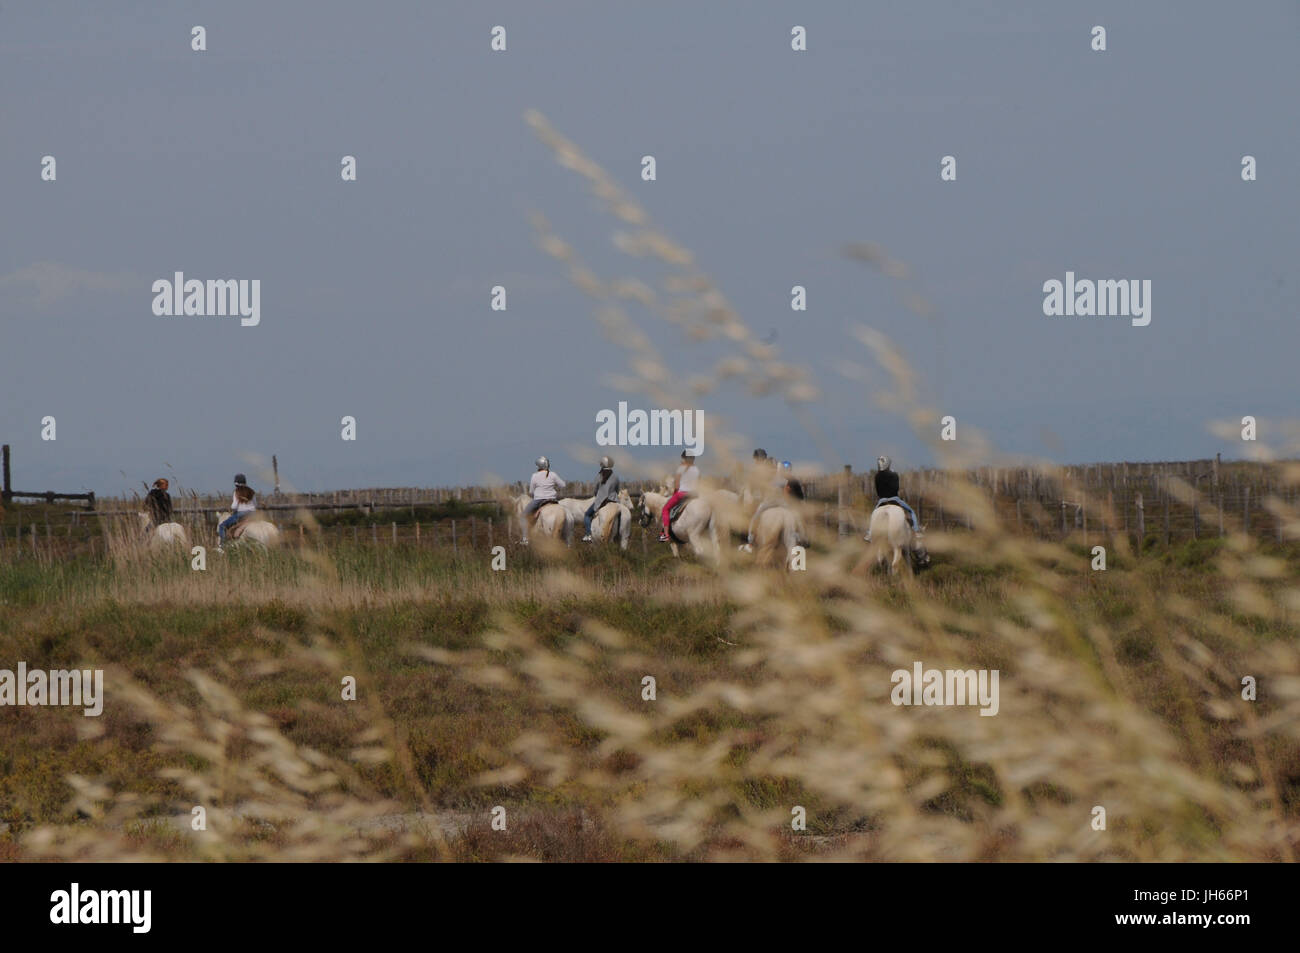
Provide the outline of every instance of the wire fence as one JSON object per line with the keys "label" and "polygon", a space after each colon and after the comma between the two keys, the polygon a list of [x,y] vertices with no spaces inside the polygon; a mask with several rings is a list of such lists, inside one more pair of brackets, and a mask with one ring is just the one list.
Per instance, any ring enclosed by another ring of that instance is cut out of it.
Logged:
{"label": "wire fence", "polygon": [[[1084,544],[1121,534],[1142,546],[1222,536],[1232,531],[1282,541],[1295,521],[1300,487],[1286,480],[1282,464],[1202,462],[1125,463],[1045,468],[982,468],[966,471],[918,470],[901,473],[902,493],[929,532],[958,532],[972,527],[971,507],[955,508],[951,489],[964,483],[984,496],[1005,530],[1054,541],[1078,536]],[[461,552],[514,544],[521,538],[510,500],[524,490],[523,483],[502,487],[370,488],[311,493],[269,494],[257,503],[282,530],[286,544],[315,542],[436,547]],[[51,558],[107,550],[107,536],[143,535],[137,516],[144,506],[140,497],[102,499],[98,510],[13,505],[0,530],[0,556]],[[872,473],[856,473],[846,467],[844,472],[805,479],[804,520],[838,536],[863,530],[875,501]],[[193,543],[212,543],[218,515],[229,510],[229,498],[189,493],[174,500],[174,518],[185,527]],[[583,499],[594,493],[594,482],[571,482],[565,493]],[[624,484],[635,495],[658,484],[645,481]],[[652,531],[635,526],[643,549]],[[715,486],[739,490],[738,479]]]}

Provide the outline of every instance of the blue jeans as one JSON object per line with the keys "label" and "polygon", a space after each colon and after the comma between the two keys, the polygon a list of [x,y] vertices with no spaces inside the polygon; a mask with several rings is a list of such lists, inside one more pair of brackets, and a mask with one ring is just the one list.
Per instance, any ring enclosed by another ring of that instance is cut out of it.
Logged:
{"label": "blue jeans", "polygon": [[[592,525],[593,519],[598,511],[598,504],[594,502],[584,513],[585,536],[589,536],[592,534]],[[600,506],[605,505],[602,502]]]}
{"label": "blue jeans", "polygon": [[882,504],[891,503],[896,504],[903,508],[909,516],[911,521],[914,532],[919,533],[920,529],[917,517],[915,513],[910,506],[903,501],[900,497],[895,496],[880,499],[874,508],[879,508]]}
{"label": "blue jeans", "polygon": [[559,504],[555,499],[534,499],[528,503],[524,509],[524,517],[530,517],[545,504]]}
{"label": "blue jeans", "polygon": [[220,523],[218,529],[219,540],[224,542],[226,530],[233,527],[242,519],[249,515],[248,513],[234,513],[229,517]]}

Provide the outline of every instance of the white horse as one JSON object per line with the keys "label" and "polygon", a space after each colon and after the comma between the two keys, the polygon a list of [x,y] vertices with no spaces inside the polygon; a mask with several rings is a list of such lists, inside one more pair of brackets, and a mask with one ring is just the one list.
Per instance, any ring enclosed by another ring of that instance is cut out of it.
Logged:
{"label": "white horse", "polygon": [[872,556],[877,564],[884,564],[888,558],[890,575],[897,573],[901,562],[910,572],[913,568],[911,556],[914,544],[914,533],[906,512],[896,505],[887,504],[877,507],[872,513],[869,526],[871,540]]}
{"label": "white horse", "polygon": [[[707,498],[698,496],[691,499],[673,524],[673,535],[680,539],[685,539],[695,552],[706,558],[718,559],[720,555],[717,525],[712,507]],[[669,496],[664,494],[647,491],[641,495],[640,505],[644,515],[643,522],[652,522],[661,525],[661,514]],[[670,542],[674,557],[680,555],[677,542]]]}
{"label": "white horse", "polygon": [[[616,537],[620,539],[620,547],[626,551],[629,544],[632,518],[630,506],[619,500],[608,500],[594,516],[592,522],[592,539],[604,542],[610,541]],[[572,498],[561,499],[560,503],[568,510],[573,519],[575,530],[577,526],[584,523],[586,511],[594,503],[595,496],[583,500]]]}
{"label": "white horse", "polygon": [[760,514],[755,530],[755,544],[756,562],[760,565],[781,565],[788,568],[793,548],[804,544],[803,525],[798,513],[785,505],[769,507]]}
{"label": "white horse", "polygon": [[[228,541],[232,546],[245,541],[258,544],[264,548],[268,548],[280,542],[281,533],[272,522],[253,516],[245,519],[238,524],[239,536],[231,537],[232,529],[227,531]],[[218,525],[232,514],[228,513],[218,514]],[[220,536],[218,534],[218,548],[221,548]]]}
{"label": "white horse", "polygon": [[149,533],[149,543],[152,548],[159,548],[178,544],[188,548],[189,542],[187,533],[183,526],[176,522],[170,522],[159,524],[150,531],[152,521],[149,515],[139,511],[138,516],[143,531]]}
{"label": "white horse", "polygon": [[731,490],[719,489],[706,494],[713,508],[715,519],[725,533],[746,533],[749,522],[751,508],[746,504],[741,495]]}
{"label": "white horse", "polygon": [[[544,505],[537,510],[534,531],[544,539],[558,539],[562,536],[566,545],[572,546],[574,520],[571,512],[561,501],[554,505]],[[525,509],[532,500],[527,494],[520,494],[515,501],[515,510],[527,539]]]}

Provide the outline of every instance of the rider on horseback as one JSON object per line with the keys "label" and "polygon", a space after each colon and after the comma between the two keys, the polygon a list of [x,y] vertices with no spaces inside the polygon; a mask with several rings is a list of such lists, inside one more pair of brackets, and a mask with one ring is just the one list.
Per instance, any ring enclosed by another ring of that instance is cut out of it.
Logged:
{"label": "rider on horseback", "polygon": [[[911,518],[911,530],[913,537],[911,544],[911,558],[915,567],[920,568],[930,566],[930,556],[920,539],[920,523],[914,510],[904,502],[898,493],[898,476],[889,465],[889,456],[879,456],[876,460],[876,509],[889,503],[901,508]],[[866,542],[871,542],[871,529],[867,527]]]}
{"label": "rider on horseback", "polygon": [[224,545],[226,531],[252,516],[256,509],[254,501],[255,492],[247,485],[245,474],[235,474],[231,510],[231,515],[218,525],[219,549]]}
{"label": "rider on horseback", "polygon": [[537,511],[544,505],[551,503],[558,503],[558,490],[565,487],[565,482],[550,470],[549,459],[545,456],[541,456],[535,461],[536,469],[530,480],[530,492],[532,499],[523,510],[522,533],[521,544],[528,544],[528,530],[535,520]]}
{"label": "rider on horseback", "polygon": [[673,508],[681,501],[696,495],[699,482],[699,470],[694,465],[695,455],[692,451],[684,450],[681,455],[682,464],[675,473],[673,492],[663,506],[662,513],[663,530],[659,538],[659,542],[669,542],[670,519]]}
{"label": "rider on horseback", "polygon": [[603,456],[600,461],[600,469],[598,473],[598,482],[593,501],[584,514],[585,535],[581,541],[592,542],[592,522],[594,517],[607,502],[617,501],[620,488],[620,481],[613,473],[613,461],[609,456]]}
{"label": "rider on horseback", "polygon": [[150,519],[150,531],[162,524],[172,521],[172,501],[168,492],[169,482],[165,477],[155,480],[145,500],[146,511]]}
{"label": "rider on horseback", "polygon": [[[916,513],[899,495],[900,481],[897,473],[892,470],[890,457],[881,455],[877,461],[878,468],[874,478],[874,483],[878,500],[875,508],[888,504],[897,505],[908,514],[916,540],[912,546],[921,561],[929,561],[924,549],[920,542],[922,531]],[[864,539],[871,542],[870,529]]]}
{"label": "rider on horseback", "polygon": [[779,469],[775,458],[769,457],[763,450],[755,450],[754,455],[755,463],[760,472],[757,481],[757,490],[760,495],[760,501],[751,519],[747,535],[747,542],[739,547],[741,552],[749,553],[753,551],[754,536],[760,515],[767,509],[784,504],[790,464],[786,463]]}

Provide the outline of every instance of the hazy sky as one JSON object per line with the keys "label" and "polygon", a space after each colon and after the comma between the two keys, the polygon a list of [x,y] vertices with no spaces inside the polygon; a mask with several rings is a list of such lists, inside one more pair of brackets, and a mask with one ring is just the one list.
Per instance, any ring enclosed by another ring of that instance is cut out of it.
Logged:
{"label": "hazy sky", "polygon": [[[562,474],[586,477],[598,410],[648,401],[613,389],[607,375],[626,369],[626,351],[600,334],[589,302],[537,246],[527,216],[536,209],[604,275],[654,274],[610,247],[615,225],[530,131],[522,115],[535,107],[636,196],[661,228],[690,248],[747,322],[816,376],[823,397],[813,409],[842,462],[864,469],[883,451],[904,467],[932,462],[921,441],[835,369],[843,359],[870,360],[849,330],[864,322],[885,332],[917,368],[935,405],[1003,450],[1073,461],[1241,456],[1241,445],[1209,434],[1206,422],[1256,415],[1264,430],[1297,414],[1296,263],[1300,245],[1299,6],[1295,3],[763,3],[755,2],[223,3],[3,3],[0,25],[0,439],[12,445],[19,489],[117,492],[164,473],[197,490],[223,490],[250,457],[278,454],[283,478],[303,489],[477,483],[488,473],[523,479],[544,451]],[[1081,278],[1150,279],[1152,323],[1138,329],[1122,318],[1044,317],[1042,284],[1070,270]],[[154,316],[152,283],[179,270],[191,278],[261,280],[261,325],[244,328],[236,318]],[[780,456],[810,461],[817,451],[783,402],[724,388],[697,404]],[[877,241],[909,266],[940,317],[926,322],[901,305],[902,285],[842,256],[853,241]],[[684,373],[703,372],[717,355],[646,316],[641,325]],[[621,451],[621,458],[672,462],[674,450]],[[809,311],[790,311],[791,285],[808,287]],[[508,287],[509,311],[488,309],[492,285]],[[808,28],[808,52],[790,51],[792,25]],[[491,53],[489,30],[506,26],[508,52]],[[358,181],[340,180],[341,156],[357,156]],[[940,157],[956,156],[957,181],[939,181]],[[639,180],[643,154],[657,157],[658,181]],[[341,416],[356,416],[359,440],[340,440]],[[1241,157],[1256,156],[1259,181],[1241,181]],[[189,50],[193,25],[207,28],[207,52]],[[1089,49],[1094,24],[1107,27],[1107,52]],[[57,441],[39,439],[43,416],[57,417]],[[40,180],[42,156],[56,157],[57,181]]]}

